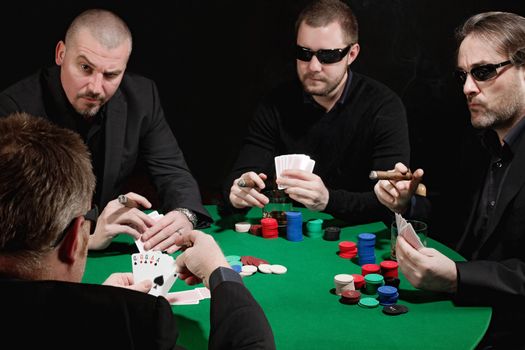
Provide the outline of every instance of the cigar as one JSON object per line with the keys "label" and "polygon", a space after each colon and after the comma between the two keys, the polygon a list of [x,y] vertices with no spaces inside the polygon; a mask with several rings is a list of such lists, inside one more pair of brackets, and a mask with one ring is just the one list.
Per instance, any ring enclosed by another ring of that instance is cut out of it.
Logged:
{"label": "cigar", "polygon": [[371,171],[368,177],[372,180],[408,180],[412,179],[412,173],[409,171],[405,173],[402,173],[398,171]]}
{"label": "cigar", "polygon": [[137,208],[141,206],[136,202],[136,201],[129,198],[125,195],[119,195],[118,198],[118,202],[123,205],[129,208]]}
{"label": "cigar", "polygon": [[250,188],[257,187],[252,179],[245,179],[242,177],[241,177],[238,182],[237,185],[240,187],[252,187]]}

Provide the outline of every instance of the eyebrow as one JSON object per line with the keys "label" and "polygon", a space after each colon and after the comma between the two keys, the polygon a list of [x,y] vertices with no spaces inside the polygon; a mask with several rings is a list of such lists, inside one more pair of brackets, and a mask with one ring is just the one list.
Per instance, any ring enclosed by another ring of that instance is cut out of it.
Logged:
{"label": "eyebrow", "polygon": [[[79,61],[80,59],[86,61],[88,65],[93,66],[91,67],[96,67],[96,65],[89,60],[85,55],[79,55],[78,57]],[[124,71],[122,70],[116,69],[118,70],[110,71],[104,71],[103,74],[110,74],[119,75]]]}

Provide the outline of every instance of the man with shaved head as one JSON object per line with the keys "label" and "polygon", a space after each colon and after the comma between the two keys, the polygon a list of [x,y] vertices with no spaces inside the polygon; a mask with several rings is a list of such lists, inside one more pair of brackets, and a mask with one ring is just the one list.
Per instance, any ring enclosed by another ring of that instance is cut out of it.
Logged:
{"label": "man with shaved head", "polygon": [[[178,249],[174,239],[183,232],[209,225],[211,218],[202,204],[198,186],[187,165],[182,152],[165,118],[155,83],[147,78],[126,72],[126,66],[132,50],[132,35],[126,23],[112,12],[100,9],[90,9],[77,16],[70,25],[63,40],[59,41],[55,50],[55,61],[57,66],[44,69],[0,92],[0,115],[4,116],[14,112],[25,112],[48,119],[58,125],[79,132],[92,154],[92,163],[97,180],[93,203],[104,209],[98,219],[95,233],[90,237],[89,249],[105,249],[117,234],[124,233],[143,241],[145,249],[163,250],[171,253]],[[129,176],[133,173],[139,159],[145,163],[161,201],[161,210],[165,215],[156,222],[137,207],[150,208],[151,204],[144,196],[131,192],[126,195],[134,206],[120,204],[116,199]]]}

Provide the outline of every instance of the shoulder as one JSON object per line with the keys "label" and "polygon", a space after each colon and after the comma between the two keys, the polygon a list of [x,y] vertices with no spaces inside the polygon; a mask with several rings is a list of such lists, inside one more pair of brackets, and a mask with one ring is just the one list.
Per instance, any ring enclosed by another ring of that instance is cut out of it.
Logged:
{"label": "shoulder", "polygon": [[391,99],[400,101],[400,97],[390,88],[383,83],[375,79],[360,73],[352,72],[352,79],[351,86],[352,92],[357,93],[361,95],[365,94],[377,99],[378,98]]}

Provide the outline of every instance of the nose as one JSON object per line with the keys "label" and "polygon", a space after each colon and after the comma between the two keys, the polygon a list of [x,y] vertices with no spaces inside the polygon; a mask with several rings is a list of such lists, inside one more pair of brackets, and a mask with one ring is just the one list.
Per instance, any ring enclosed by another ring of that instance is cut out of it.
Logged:
{"label": "nose", "polygon": [[310,61],[308,65],[309,69],[312,71],[321,71],[322,67],[322,65],[319,61],[317,57],[317,56],[314,55]]}
{"label": "nose", "polygon": [[89,88],[90,91],[95,94],[101,94],[102,92],[103,74],[99,73],[94,73],[90,79]]}
{"label": "nose", "polygon": [[479,89],[477,84],[474,79],[473,79],[471,74],[467,74],[465,82],[463,86],[463,91],[466,96],[467,96],[479,93]]}

